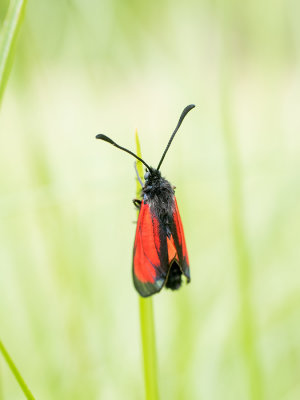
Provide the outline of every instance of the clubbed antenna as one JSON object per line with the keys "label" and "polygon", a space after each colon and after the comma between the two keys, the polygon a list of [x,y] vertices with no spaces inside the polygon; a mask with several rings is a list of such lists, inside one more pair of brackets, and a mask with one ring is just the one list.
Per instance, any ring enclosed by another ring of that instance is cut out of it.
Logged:
{"label": "clubbed antenna", "polygon": [[117,144],[111,139],[105,135],[101,134],[99,134],[95,137],[98,139],[100,139],[105,141],[122,150],[130,154],[137,159],[143,163],[149,171],[151,174],[151,169],[148,164],[135,154],[129,150],[125,148],[120,146]]}
{"label": "clubbed antenna", "polygon": [[188,112],[194,108],[196,106],[192,104],[184,108],[178,122],[176,127],[166,147],[164,152],[158,165],[157,169],[158,171],[160,167],[170,146],[176,134],[184,119]]}

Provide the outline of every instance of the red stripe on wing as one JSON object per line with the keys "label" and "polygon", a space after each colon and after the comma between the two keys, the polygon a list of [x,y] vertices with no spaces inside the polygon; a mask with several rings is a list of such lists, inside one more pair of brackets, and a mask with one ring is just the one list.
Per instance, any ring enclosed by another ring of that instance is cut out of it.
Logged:
{"label": "red stripe on wing", "polygon": [[190,278],[189,266],[189,262],[186,244],[185,239],[184,232],[178,207],[177,202],[175,197],[174,199],[173,226],[171,230],[172,231],[172,235],[175,245],[179,260],[180,265],[184,274],[189,280]]}
{"label": "red stripe on wing", "polygon": [[175,260],[178,262],[179,262],[178,256],[176,248],[174,241],[172,234],[170,238],[167,237],[167,241],[168,255],[168,259],[170,265],[174,259]]}

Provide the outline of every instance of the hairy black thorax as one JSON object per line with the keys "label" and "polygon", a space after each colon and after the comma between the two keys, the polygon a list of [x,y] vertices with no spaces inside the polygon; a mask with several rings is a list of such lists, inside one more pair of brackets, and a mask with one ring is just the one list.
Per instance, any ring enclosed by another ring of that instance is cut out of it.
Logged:
{"label": "hairy black thorax", "polygon": [[146,172],[145,177],[145,183],[144,187],[142,191],[144,203],[149,205],[151,211],[159,220],[166,231],[167,236],[170,237],[171,234],[170,229],[170,224],[173,218],[174,204],[174,188],[166,179],[162,177],[160,172],[152,167],[149,172]]}

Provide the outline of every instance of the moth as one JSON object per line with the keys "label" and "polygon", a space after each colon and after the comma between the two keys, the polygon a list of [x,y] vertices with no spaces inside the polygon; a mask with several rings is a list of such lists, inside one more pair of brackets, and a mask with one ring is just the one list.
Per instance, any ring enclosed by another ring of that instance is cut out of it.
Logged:
{"label": "moth", "polygon": [[175,187],[161,175],[160,168],[168,150],[183,120],[189,111],[196,106],[192,104],[184,108],[182,112],[176,127],[170,138],[161,158],[157,168],[150,167],[144,160],[129,150],[116,144],[113,140],[102,134],[98,134],[95,138],[103,140],[128,153],[143,163],[146,168],[144,185],[137,172],[137,175],[142,187],[141,200],[134,200],[134,203],[139,209],[133,252],[133,258],[132,269],[134,286],[138,293],[143,297],[147,297],[159,292],[164,287],[174,290],[180,289],[183,275],[188,283],[190,282],[190,271],[189,262],[183,227],[175,195]]}

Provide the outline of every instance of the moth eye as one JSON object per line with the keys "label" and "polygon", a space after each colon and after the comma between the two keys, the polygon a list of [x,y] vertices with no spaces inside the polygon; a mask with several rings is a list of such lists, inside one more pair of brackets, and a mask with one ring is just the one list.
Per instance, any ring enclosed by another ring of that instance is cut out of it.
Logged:
{"label": "moth eye", "polygon": [[147,171],[144,176],[145,180],[147,180],[148,179],[150,174],[149,171]]}

